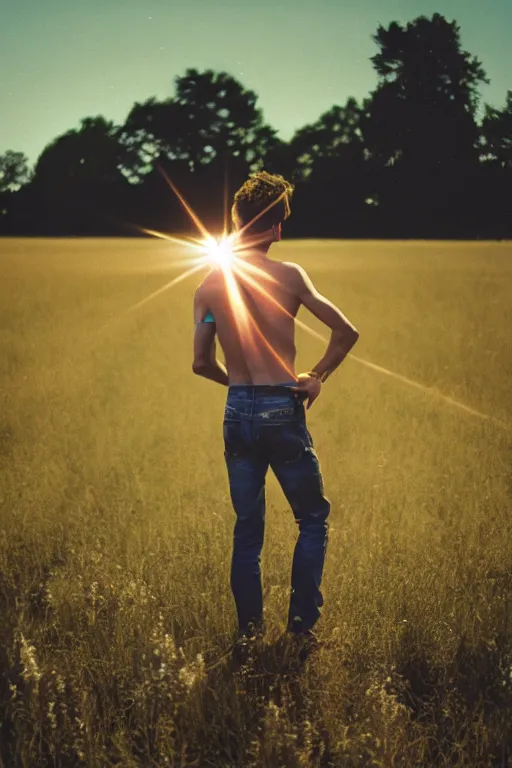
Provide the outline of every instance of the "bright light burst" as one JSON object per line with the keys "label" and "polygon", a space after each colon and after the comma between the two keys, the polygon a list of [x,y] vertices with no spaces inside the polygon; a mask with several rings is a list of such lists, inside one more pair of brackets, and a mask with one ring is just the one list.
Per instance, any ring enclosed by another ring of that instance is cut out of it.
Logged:
{"label": "bright light burst", "polygon": [[210,236],[203,241],[203,245],[206,255],[206,262],[215,267],[220,267],[224,269],[230,268],[235,258],[235,253],[233,249],[233,238],[224,235],[217,239]]}

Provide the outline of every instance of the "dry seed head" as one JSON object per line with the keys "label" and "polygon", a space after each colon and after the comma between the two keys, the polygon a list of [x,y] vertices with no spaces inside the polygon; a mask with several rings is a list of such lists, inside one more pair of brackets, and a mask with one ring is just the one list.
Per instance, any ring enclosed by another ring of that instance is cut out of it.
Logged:
{"label": "dry seed head", "polygon": [[24,668],[22,674],[25,681],[33,681],[37,687],[41,676],[41,674],[39,670],[35,654],[35,647],[29,644],[21,632],[21,639],[20,656]]}

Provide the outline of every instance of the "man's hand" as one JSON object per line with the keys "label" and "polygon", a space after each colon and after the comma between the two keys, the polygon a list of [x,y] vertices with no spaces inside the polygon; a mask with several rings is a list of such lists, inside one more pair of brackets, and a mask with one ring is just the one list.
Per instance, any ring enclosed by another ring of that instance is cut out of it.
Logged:
{"label": "man's hand", "polygon": [[309,409],[320,394],[322,385],[321,381],[317,378],[306,373],[302,373],[297,376],[299,381],[298,386],[290,387],[291,390],[297,393],[296,397],[301,397],[301,393],[307,395],[307,404],[306,408]]}

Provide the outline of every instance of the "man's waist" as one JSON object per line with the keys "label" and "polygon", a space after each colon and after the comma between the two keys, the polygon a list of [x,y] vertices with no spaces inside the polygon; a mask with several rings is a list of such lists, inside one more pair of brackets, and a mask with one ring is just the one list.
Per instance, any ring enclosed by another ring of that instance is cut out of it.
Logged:
{"label": "man's waist", "polygon": [[265,419],[303,419],[304,409],[303,404],[305,397],[292,392],[289,385],[246,385],[229,388],[224,415],[225,419],[248,419],[252,418]]}
{"label": "man's waist", "polygon": [[290,392],[290,387],[297,385],[297,381],[291,380],[286,382],[267,384],[246,384],[238,383],[228,384],[228,392],[232,391],[238,394],[242,394],[246,393],[259,395],[266,394],[273,394],[277,393]]}

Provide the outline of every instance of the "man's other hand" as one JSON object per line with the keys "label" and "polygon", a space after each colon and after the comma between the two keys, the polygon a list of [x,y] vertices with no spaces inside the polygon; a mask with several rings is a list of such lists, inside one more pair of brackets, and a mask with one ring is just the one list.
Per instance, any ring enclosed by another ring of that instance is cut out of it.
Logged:
{"label": "man's other hand", "polygon": [[302,373],[298,375],[298,385],[289,389],[298,394],[295,395],[299,398],[302,394],[307,396],[307,404],[306,408],[309,409],[320,394],[322,385],[321,381],[317,378],[306,373]]}

